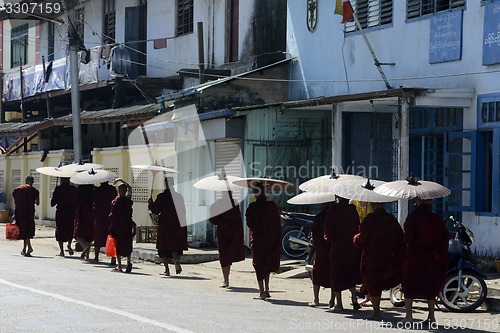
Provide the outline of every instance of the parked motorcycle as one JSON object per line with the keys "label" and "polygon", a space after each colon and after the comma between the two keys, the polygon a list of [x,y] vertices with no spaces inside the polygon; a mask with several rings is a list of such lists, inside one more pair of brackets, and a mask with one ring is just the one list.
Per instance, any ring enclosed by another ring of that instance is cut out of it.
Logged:
{"label": "parked motorcycle", "polygon": [[[480,306],[484,301],[487,295],[487,287],[485,281],[486,275],[473,261],[472,254],[470,247],[474,241],[474,234],[459,221],[450,216],[449,218],[452,222],[456,231],[454,239],[449,241],[447,272],[447,276],[439,296],[441,302],[448,310],[456,312],[471,312]],[[404,306],[404,295],[400,286],[390,289],[390,299],[394,306]]]}
{"label": "parked motorcycle", "polygon": [[[305,259],[308,254],[307,244],[312,240],[312,233],[311,229],[314,215],[305,213],[286,212],[282,212],[281,216],[282,222],[282,232],[281,243],[282,253],[291,259]],[[301,242],[290,242],[291,238],[303,241]]]}

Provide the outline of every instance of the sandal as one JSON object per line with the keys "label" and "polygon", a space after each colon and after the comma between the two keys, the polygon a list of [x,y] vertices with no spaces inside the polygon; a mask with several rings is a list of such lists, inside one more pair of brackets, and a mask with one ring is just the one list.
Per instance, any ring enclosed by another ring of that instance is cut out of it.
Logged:
{"label": "sandal", "polygon": [[228,288],[229,287],[229,283],[228,282],[224,282],[218,287],[223,288]]}

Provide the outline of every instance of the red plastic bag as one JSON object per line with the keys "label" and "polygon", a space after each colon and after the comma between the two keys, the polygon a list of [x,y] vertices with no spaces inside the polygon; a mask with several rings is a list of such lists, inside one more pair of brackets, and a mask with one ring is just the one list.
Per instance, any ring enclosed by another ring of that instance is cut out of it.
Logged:
{"label": "red plastic bag", "polygon": [[6,239],[11,240],[20,240],[19,229],[19,227],[15,224],[11,223],[7,223],[6,226]]}
{"label": "red plastic bag", "polygon": [[105,248],[106,256],[111,257],[116,257],[116,239],[115,239],[110,235],[108,235]]}

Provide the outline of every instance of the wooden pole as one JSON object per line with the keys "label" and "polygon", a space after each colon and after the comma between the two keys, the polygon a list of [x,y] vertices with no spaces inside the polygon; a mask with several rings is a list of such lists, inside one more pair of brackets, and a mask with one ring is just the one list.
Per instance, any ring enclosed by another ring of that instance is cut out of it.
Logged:
{"label": "wooden pole", "polygon": [[20,88],[21,104],[20,108],[21,108],[22,117],[22,121],[23,123],[26,119],[26,115],[24,109],[24,104],[23,106],[24,100],[24,86],[22,68],[22,57],[20,57]]}
{"label": "wooden pole", "polygon": [[199,78],[200,84],[205,82],[204,73],[204,68],[205,70],[204,63],[204,53],[203,26],[203,22],[199,22],[197,23],[198,43],[198,48],[199,68]]}
{"label": "wooden pole", "polygon": [[365,42],[374,61],[374,63],[378,70],[384,82],[387,89],[392,89],[391,85],[388,82],[388,80],[381,66],[381,64],[378,60],[374,51],[358,19],[356,14],[354,13],[353,12],[353,17],[356,24]]}
{"label": "wooden pole", "polygon": [[[49,97],[49,94],[46,90],[45,95],[45,97],[47,113],[47,118],[51,119],[51,105]],[[42,56],[43,73],[44,79],[44,83],[46,83],[45,81],[46,73],[46,69],[45,56]]]}

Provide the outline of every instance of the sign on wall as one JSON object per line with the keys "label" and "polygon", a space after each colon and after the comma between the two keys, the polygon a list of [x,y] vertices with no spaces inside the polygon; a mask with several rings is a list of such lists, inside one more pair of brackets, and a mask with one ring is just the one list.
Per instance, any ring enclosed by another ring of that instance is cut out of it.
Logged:
{"label": "sign on wall", "polygon": [[483,41],[483,54],[482,65],[490,65],[500,63],[500,2],[492,2],[484,5],[484,18]]}
{"label": "sign on wall", "polygon": [[454,11],[442,12],[432,16],[430,23],[429,63],[438,63],[459,60],[461,59],[462,51],[462,10],[456,10]]}

